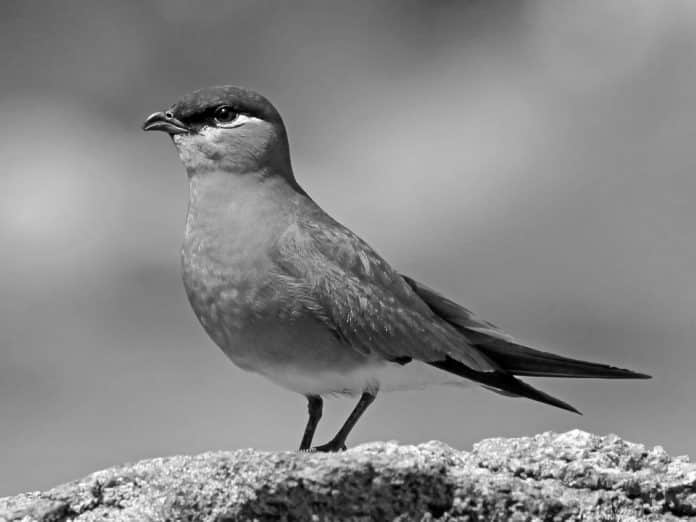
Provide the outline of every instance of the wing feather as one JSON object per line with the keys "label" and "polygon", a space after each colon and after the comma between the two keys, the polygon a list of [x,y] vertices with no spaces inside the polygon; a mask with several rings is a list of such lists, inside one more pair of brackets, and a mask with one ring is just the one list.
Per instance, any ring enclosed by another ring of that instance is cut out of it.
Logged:
{"label": "wing feather", "polygon": [[472,312],[438,293],[429,287],[406,276],[402,277],[433,311],[460,331],[469,341],[502,369],[511,374],[521,376],[561,377],[572,378],[640,379],[649,378],[648,375],[603,364],[574,359],[539,350],[525,345],[503,332],[494,325],[476,318]]}
{"label": "wing feather", "polygon": [[478,372],[494,371],[496,365],[474,347],[451,325],[435,314],[399,274],[368,245],[349,230],[322,212],[290,226],[277,243],[277,250],[273,256],[276,281],[302,311],[311,313],[347,345],[367,356],[377,355],[386,360],[404,360],[409,357],[428,362],[442,359],[448,356]]}

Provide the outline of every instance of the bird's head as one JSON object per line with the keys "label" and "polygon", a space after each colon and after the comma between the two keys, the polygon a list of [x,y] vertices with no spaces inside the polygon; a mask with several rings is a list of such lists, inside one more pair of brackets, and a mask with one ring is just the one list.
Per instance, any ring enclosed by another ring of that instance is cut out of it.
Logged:
{"label": "bird's head", "polygon": [[155,113],[149,116],[143,125],[144,131],[159,130],[168,133],[172,138],[190,177],[212,171],[225,171],[238,174],[256,173],[267,175],[271,173],[292,179],[287,135],[281,117],[273,105],[262,95],[243,88],[231,86],[219,86],[198,90],[185,96],[165,111]]}

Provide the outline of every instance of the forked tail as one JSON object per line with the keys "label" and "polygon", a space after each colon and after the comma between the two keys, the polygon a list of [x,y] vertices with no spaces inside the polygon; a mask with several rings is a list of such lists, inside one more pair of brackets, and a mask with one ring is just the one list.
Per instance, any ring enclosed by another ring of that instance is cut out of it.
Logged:
{"label": "forked tail", "polygon": [[443,296],[426,286],[406,276],[401,276],[430,308],[437,315],[463,334],[470,345],[486,356],[499,370],[494,372],[477,372],[451,357],[438,361],[429,361],[431,365],[480,383],[484,386],[504,395],[521,396],[579,413],[575,408],[519,380],[515,376],[579,378],[626,379],[650,379],[649,375],[604,364],[589,362],[561,356],[539,350],[522,344],[500,330],[494,325],[476,318],[472,312]]}

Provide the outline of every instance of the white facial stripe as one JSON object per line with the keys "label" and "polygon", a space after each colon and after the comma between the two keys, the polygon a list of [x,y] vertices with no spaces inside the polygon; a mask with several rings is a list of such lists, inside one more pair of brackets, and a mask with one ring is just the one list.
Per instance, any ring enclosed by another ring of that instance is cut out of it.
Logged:
{"label": "white facial stripe", "polygon": [[244,124],[250,122],[255,121],[257,122],[262,120],[257,118],[243,114],[239,114],[234,120],[226,123],[216,123],[217,127],[222,128],[228,129],[238,127]]}

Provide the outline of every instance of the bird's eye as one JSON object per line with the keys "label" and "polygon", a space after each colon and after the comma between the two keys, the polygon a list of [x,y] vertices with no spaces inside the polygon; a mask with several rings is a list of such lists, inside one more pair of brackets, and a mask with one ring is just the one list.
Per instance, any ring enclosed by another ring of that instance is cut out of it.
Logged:
{"label": "bird's eye", "polygon": [[229,106],[224,105],[217,108],[214,113],[215,122],[224,124],[234,122],[238,117],[240,115]]}

